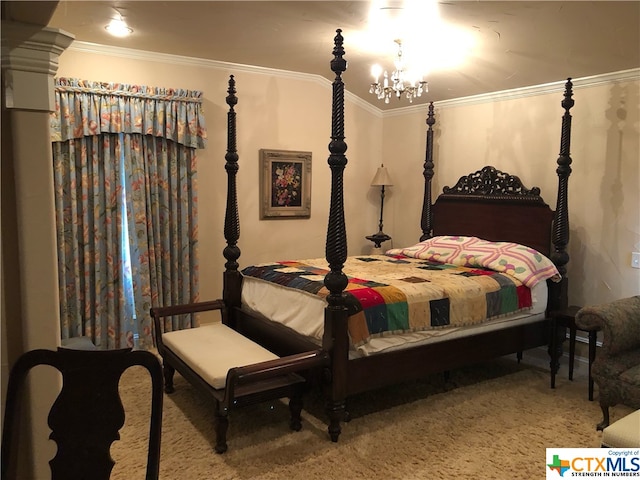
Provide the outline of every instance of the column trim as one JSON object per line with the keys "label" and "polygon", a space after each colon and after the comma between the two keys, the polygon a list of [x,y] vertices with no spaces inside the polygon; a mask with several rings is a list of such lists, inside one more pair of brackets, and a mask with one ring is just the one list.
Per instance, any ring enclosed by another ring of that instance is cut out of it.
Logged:
{"label": "column trim", "polygon": [[3,93],[6,108],[41,111],[53,111],[55,105],[53,97],[53,86],[54,76],[57,72],[59,56],[70,46],[74,39],[73,35],[60,29],[3,21],[2,26],[2,49],[1,58],[4,77]]}

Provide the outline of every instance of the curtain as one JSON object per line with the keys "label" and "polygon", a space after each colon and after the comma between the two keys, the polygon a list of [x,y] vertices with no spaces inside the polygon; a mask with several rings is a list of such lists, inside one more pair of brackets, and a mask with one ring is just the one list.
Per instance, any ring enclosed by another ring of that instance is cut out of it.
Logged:
{"label": "curtain", "polygon": [[[140,305],[147,316],[151,306],[173,305],[198,301],[192,294],[198,290],[197,237],[197,221],[196,174],[194,149],[165,139],[146,136],[132,135],[129,143],[125,138],[125,159],[129,151],[132,164],[127,180],[127,189],[131,194],[131,228],[134,233],[131,243],[132,258],[139,260],[132,263],[133,283],[144,287],[134,289],[135,304]],[[165,332],[192,326],[190,316],[168,317],[163,327]],[[150,318],[146,318],[143,326],[146,334],[150,335]]]}
{"label": "curtain", "polygon": [[[53,145],[56,218],[58,251],[58,267],[62,328],[62,338],[88,336],[95,340],[104,338],[110,326],[118,330],[111,333],[113,337],[129,334],[132,342],[134,329],[131,316],[125,315],[126,304],[123,295],[122,275],[116,270],[122,263],[120,248],[121,224],[119,179],[121,174],[119,162],[107,161],[116,157],[119,148],[116,135],[106,135],[102,137],[84,137],[66,142],[58,142]],[[84,322],[91,318],[105,318],[105,322]]]}
{"label": "curtain", "polygon": [[[56,110],[50,115],[53,147],[56,219],[59,257],[58,261],[62,339],[86,334],[101,348],[120,348],[126,346],[148,347],[152,345],[149,309],[153,306],[193,302],[198,300],[197,227],[197,150],[206,147],[206,129],[201,104],[202,92],[58,78],[55,87]],[[163,326],[166,331],[193,326],[191,317],[180,317],[169,321]]]}

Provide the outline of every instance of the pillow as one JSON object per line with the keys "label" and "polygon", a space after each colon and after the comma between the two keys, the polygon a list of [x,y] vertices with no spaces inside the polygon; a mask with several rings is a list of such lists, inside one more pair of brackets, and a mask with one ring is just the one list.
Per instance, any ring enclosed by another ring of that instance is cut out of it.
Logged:
{"label": "pillow", "polygon": [[525,285],[531,288],[543,280],[550,279],[555,282],[559,282],[561,277],[556,267],[550,259],[534,249],[520,244],[508,242],[492,242],[475,237],[455,236],[437,236],[406,248],[393,249],[386,251],[387,255],[404,255],[410,257],[469,267],[481,267],[508,274],[518,279]]}

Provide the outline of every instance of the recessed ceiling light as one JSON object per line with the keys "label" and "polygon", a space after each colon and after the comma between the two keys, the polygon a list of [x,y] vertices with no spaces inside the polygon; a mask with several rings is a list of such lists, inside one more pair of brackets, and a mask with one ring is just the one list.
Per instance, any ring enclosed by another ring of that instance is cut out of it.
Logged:
{"label": "recessed ceiling light", "polygon": [[111,34],[118,37],[125,37],[133,33],[133,29],[130,28],[123,19],[112,19],[110,23],[104,27]]}

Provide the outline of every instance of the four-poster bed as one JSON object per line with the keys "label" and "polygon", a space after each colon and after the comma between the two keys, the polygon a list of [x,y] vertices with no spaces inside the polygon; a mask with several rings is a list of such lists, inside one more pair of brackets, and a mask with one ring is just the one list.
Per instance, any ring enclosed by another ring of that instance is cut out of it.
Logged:
{"label": "four-poster bed", "polygon": [[[422,242],[469,238],[499,243],[510,242],[551,259],[557,274],[542,281],[544,294],[530,294],[518,279],[506,287],[507,291],[543,298],[534,315],[521,315],[517,322],[497,321],[487,329],[483,324],[461,329],[454,335],[443,335],[360,356],[353,344],[353,330],[348,329],[353,308],[351,284],[354,277],[344,272],[351,259],[347,255],[342,174],[347,163],[344,129],[344,86],[341,76],[346,69],[341,31],[337,30],[331,64],[335,77],[333,84],[331,137],[328,162],[331,170],[331,193],[323,281],[323,316],[318,334],[311,338],[261,313],[243,290],[243,280],[249,285],[249,267],[239,271],[239,224],[236,183],[238,168],[235,120],[235,90],[228,95],[228,145],[225,168],[228,175],[228,191],[224,232],[227,245],[224,251],[225,260],[222,322],[280,357],[321,350],[327,355],[320,378],[326,393],[330,438],[337,442],[341,429],[340,422],[347,417],[346,400],[350,395],[409,380],[541,346],[549,346],[552,387],[557,368],[562,335],[554,327],[550,312],[567,306],[566,279],[568,228],[567,196],[571,159],[569,153],[571,121],[569,110],[573,105],[571,80],[567,81],[562,106],[565,110],[562,123],[560,156],[557,161],[558,188],[555,212],[543,201],[538,188],[526,189],[518,177],[487,167],[463,177],[451,188],[447,188],[432,202],[431,182],[434,175],[433,145],[434,107],[430,104],[427,119],[426,158],[424,164],[424,198],[421,218]],[[431,257],[426,261],[408,260],[407,249],[385,258],[358,258],[363,261],[413,263],[426,270],[438,270]],[[449,277],[484,276],[494,278],[495,272],[479,271],[476,269]],[[495,281],[504,286],[508,275],[514,268],[502,271]],[[447,315],[454,316],[454,303],[446,299]],[[304,292],[299,303],[310,302],[310,293]],[[523,309],[517,306],[512,311],[521,314]],[[422,335],[412,327],[409,334]],[[422,330],[440,330],[432,325]],[[375,339],[367,338],[364,343],[373,343]],[[285,265],[300,270],[300,265]],[[436,244],[427,243],[429,251]]]}

